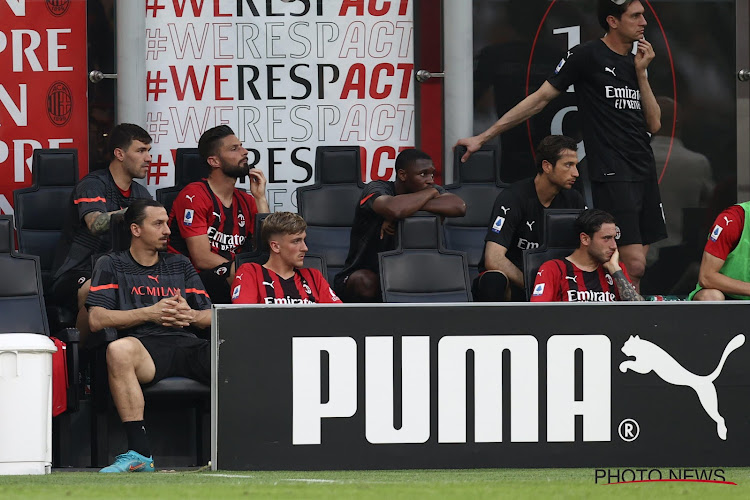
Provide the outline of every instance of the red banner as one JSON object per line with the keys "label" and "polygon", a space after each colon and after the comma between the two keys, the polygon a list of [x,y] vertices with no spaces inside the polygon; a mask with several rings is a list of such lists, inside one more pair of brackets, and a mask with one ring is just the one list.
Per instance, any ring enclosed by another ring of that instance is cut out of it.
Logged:
{"label": "red banner", "polygon": [[30,185],[32,150],[40,148],[78,148],[79,175],[88,173],[87,87],[86,0],[0,0],[0,119],[0,213],[12,213],[13,190]]}

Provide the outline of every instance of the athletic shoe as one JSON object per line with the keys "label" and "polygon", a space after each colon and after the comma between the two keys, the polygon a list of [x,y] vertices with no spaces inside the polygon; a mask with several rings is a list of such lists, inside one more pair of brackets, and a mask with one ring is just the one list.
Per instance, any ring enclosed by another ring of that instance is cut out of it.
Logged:
{"label": "athletic shoe", "polygon": [[146,457],[130,449],[128,452],[117,456],[115,462],[111,465],[100,470],[101,473],[143,472],[154,472],[153,457]]}

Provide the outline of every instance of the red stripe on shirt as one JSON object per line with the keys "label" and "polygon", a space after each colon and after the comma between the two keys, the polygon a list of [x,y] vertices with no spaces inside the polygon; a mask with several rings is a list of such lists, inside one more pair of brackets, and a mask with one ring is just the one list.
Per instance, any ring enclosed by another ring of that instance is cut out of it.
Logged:
{"label": "red stripe on shirt", "polygon": [[369,199],[373,196],[374,196],[375,193],[371,193],[365,197],[360,201],[360,206],[364,205],[367,201]]}
{"label": "red stripe on shirt", "polygon": [[90,288],[90,292],[93,292],[101,290],[110,289],[119,289],[119,285],[117,284],[104,284],[106,285],[95,286],[91,286]]}
{"label": "red stripe on shirt", "polygon": [[190,288],[185,290],[185,293],[194,293],[202,295],[205,295],[207,298],[208,296],[208,295],[206,291],[201,289]]}
{"label": "red stripe on shirt", "polygon": [[100,201],[101,202],[106,203],[106,199],[102,197],[97,197],[95,198],[82,198],[74,200],[74,204],[78,204],[84,202],[89,202],[91,203]]}

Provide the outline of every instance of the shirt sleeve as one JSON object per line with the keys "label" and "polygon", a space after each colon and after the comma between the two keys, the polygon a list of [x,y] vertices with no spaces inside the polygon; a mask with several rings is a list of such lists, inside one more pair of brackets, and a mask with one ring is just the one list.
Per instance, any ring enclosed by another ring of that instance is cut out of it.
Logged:
{"label": "shirt sleeve", "polygon": [[342,303],[330,286],[329,284],[320,271],[316,269],[309,269],[310,272],[316,285],[316,294],[318,298],[318,303],[334,303],[338,304]]}
{"label": "shirt sleeve", "polygon": [[567,51],[556,67],[553,73],[547,80],[550,84],[558,90],[564,92],[571,85],[576,83],[580,78],[583,71],[586,55],[579,45]]}
{"label": "shirt sleeve", "polygon": [[744,226],[745,211],[740,205],[733,205],[719,214],[709,235],[704,251],[722,260],[726,260],[727,256],[735,249],[740,240]]}
{"label": "shirt sleeve", "polygon": [[240,266],[236,273],[231,286],[231,300],[233,304],[256,304],[261,303],[259,298],[255,268],[252,264],[247,263]]}
{"label": "shirt sleeve", "polygon": [[92,212],[98,212],[107,213],[107,205],[106,194],[104,184],[98,179],[94,177],[86,177],[79,182],[75,189],[74,203],[77,208],[79,220],[83,220],[84,216]]}
{"label": "shirt sleeve", "polygon": [[518,201],[516,196],[509,188],[500,193],[496,199],[494,204],[491,218],[485,240],[494,242],[508,249],[512,247],[514,239],[517,237],[517,229],[523,218],[522,208]]}
{"label": "shirt sleeve", "polygon": [[374,213],[373,204],[376,199],[382,195],[391,195],[385,183],[376,181],[374,181],[367,184],[362,193],[359,203],[360,208]]}
{"label": "shirt sleeve", "polygon": [[204,285],[190,261],[185,257],[180,255],[184,260],[183,264],[185,277],[185,299],[193,310],[203,310],[210,309],[212,304]]}
{"label": "shirt sleeve", "polygon": [[183,189],[178,195],[172,206],[173,215],[183,239],[195,236],[206,235],[208,231],[208,216],[213,210],[213,205],[210,199],[207,199],[207,193],[198,185],[194,184],[190,184]]}
{"label": "shirt sleeve", "polygon": [[530,302],[553,302],[560,301],[560,267],[554,260],[550,260],[541,265],[536,275],[534,286],[531,296]]}
{"label": "shirt sleeve", "polygon": [[91,280],[91,284],[88,296],[85,304],[87,309],[94,307],[102,307],[109,310],[120,310],[118,296],[119,285],[111,256],[105,255],[98,259],[94,267]]}

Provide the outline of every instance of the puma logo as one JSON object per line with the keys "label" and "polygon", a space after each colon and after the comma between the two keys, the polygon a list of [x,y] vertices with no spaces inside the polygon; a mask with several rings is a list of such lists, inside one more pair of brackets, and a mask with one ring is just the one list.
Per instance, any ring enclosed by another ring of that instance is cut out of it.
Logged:
{"label": "puma logo", "polygon": [[265,281],[263,281],[262,284],[265,285],[269,286],[274,289],[275,289],[274,285],[274,281],[269,282]]}
{"label": "puma logo", "polygon": [[186,198],[192,203],[195,196],[196,195],[189,196],[191,195],[185,195]]}
{"label": "puma logo", "polygon": [[726,346],[717,367],[711,374],[703,376],[694,374],[683,367],[669,354],[657,345],[638,336],[631,336],[623,345],[622,352],[637,359],[622,362],[619,367],[620,371],[624,373],[629,369],[641,374],[646,374],[652,371],[666,382],[673,385],[691,387],[697,394],[700,402],[706,412],[717,424],[717,434],[722,440],[726,440],[727,429],[723,417],[719,414],[717,393],[713,382],[719,375],[729,354],[744,344],[746,337],[742,334],[737,334]]}
{"label": "puma logo", "polygon": [[526,221],[526,225],[528,226],[530,231],[533,231],[533,226],[536,221]]}
{"label": "puma logo", "polygon": [[615,67],[610,68],[605,66],[604,70],[607,72],[611,73],[612,75],[616,77],[615,68]]}
{"label": "puma logo", "polygon": [[725,216],[724,217],[725,222],[726,220],[726,224],[728,227],[729,223],[730,223],[734,221],[727,218],[729,217]]}
{"label": "puma logo", "polygon": [[214,211],[214,212],[211,213],[215,216],[216,216],[216,218],[220,220],[221,218],[221,214],[218,213]]}
{"label": "puma logo", "polygon": [[499,207],[503,210],[505,216],[506,214],[507,216],[507,212],[511,209],[509,208],[507,208],[503,206]]}
{"label": "puma logo", "polygon": [[147,277],[157,282],[157,285],[159,282],[159,275],[154,276],[148,275]]}
{"label": "puma logo", "polygon": [[575,283],[577,283],[577,277],[575,276],[566,276],[565,275],[566,279],[571,280]]}
{"label": "puma logo", "polygon": [[542,276],[542,274],[544,270],[540,270],[537,272],[537,276]]}

